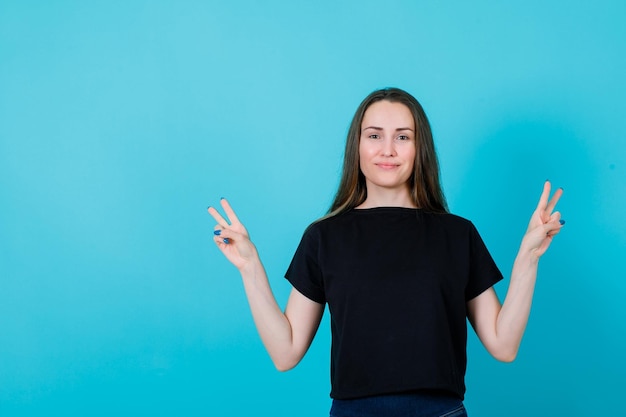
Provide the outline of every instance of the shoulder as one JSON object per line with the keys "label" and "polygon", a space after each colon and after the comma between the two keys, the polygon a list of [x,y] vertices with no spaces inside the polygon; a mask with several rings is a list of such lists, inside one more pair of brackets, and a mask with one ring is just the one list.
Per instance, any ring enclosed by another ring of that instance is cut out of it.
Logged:
{"label": "shoulder", "polygon": [[309,233],[319,233],[343,225],[351,216],[352,211],[348,211],[343,213],[338,214],[325,216],[312,222],[305,230],[305,235]]}
{"label": "shoulder", "polygon": [[455,214],[447,213],[425,213],[421,216],[423,220],[423,230],[431,236],[436,236],[440,234],[449,240],[456,241],[460,244],[470,244],[481,237],[473,222],[466,218]]}
{"label": "shoulder", "polygon": [[434,223],[439,223],[445,226],[462,230],[472,229],[474,226],[472,222],[466,218],[460,216],[455,214],[449,213],[440,213],[424,212],[422,216],[425,220]]}

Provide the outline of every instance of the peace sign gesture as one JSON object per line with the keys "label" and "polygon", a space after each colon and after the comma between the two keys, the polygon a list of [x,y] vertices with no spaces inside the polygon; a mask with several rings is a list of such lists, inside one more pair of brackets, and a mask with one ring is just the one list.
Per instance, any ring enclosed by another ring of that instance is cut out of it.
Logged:
{"label": "peace sign gesture", "polygon": [[550,245],[554,236],[559,233],[565,222],[561,218],[560,212],[554,211],[557,203],[563,193],[563,189],[559,187],[549,201],[551,186],[550,181],[546,181],[538,204],[530,220],[528,228],[523,240],[522,246],[527,248],[538,258],[544,254]]}
{"label": "peace sign gesture", "polygon": [[226,219],[213,207],[208,207],[208,213],[214,218],[217,223],[214,232],[214,240],[217,246],[231,263],[240,270],[250,263],[255,257],[258,257],[255,246],[251,241],[247,231],[234,212],[227,200],[222,198],[220,202],[223,209],[226,215]]}

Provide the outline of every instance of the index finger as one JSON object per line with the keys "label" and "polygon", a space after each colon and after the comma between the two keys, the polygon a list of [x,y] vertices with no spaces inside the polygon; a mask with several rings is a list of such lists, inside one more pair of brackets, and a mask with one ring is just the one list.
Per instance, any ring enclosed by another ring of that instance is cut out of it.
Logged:
{"label": "index finger", "polygon": [[558,188],[555,192],[550,201],[547,205],[546,210],[547,211],[551,213],[554,209],[556,205],[563,193],[563,189],[562,188]]}
{"label": "index finger", "polygon": [[208,206],[208,212],[222,228],[225,228],[229,226],[229,224],[214,207],[210,206],[209,208]]}

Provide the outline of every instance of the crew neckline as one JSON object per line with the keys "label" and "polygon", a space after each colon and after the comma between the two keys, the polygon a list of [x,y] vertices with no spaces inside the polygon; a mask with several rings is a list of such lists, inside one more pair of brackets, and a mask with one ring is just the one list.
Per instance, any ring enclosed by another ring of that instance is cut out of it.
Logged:
{"label": "crew neckline", "polygon": [[419,211],[423,209],[417,208],[408,207],[390,206],[377,206],[379,207],[359,208],[352,208],[351,211],[354,212],[361,212],[363,213],[379,211],[412,211],[410,212]]}

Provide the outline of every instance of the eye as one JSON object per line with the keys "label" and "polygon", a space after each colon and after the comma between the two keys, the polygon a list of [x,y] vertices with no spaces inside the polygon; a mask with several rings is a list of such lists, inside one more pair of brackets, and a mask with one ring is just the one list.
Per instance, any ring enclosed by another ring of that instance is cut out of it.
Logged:
{"label": "eye", "polygon": [[399,135],[398,138],[399,140],[404,141],[412,139],[407,135]]}
{"label": "eye", "polygon": [[379,135],[374,133],[375,134],[372,134],[368,135],[368,138],[373,139],[379,139],[380,137]]}

